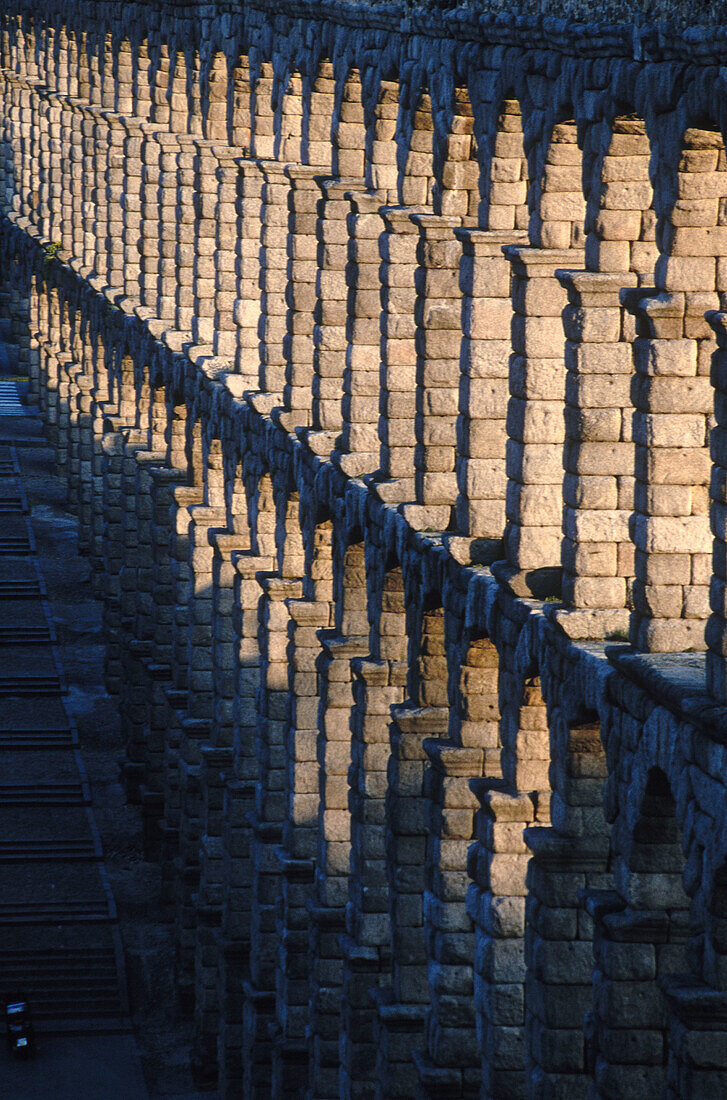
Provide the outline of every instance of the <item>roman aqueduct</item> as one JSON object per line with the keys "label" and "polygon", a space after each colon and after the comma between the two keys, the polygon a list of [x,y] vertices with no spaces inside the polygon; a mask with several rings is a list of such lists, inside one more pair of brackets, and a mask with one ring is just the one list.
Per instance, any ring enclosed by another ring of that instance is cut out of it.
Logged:
{"label": "roman aqueduct", "polygon": [[0,302],[68,484],[105,613],[108,690],[116,695],[126,738],[125,789],[143,808],[146,855],[160,866],[167,919],[175,926],[179,1005],[195,1017],[197,1062],[224,1097],[704,1098],[727,1094],[727,312],[727,36],[724,31],[569,21],[504,11],[290,0],[208,3],[8,0],[1,19]]}

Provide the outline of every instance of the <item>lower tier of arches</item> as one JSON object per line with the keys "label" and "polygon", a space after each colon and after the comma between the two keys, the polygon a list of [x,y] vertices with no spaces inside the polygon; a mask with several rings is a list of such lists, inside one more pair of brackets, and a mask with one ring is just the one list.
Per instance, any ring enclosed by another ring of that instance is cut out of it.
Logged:
{"label": "lower tier of arches", "polygon": [[[448,554],[442,537],[415,530],[361,480],[313,454],[260,395],[241,395],[224,374],[154,337],[135,313],[109,307],[104,296],[60,266],[54,275],[70,308],[30,334],[37,401],[70,491],[105,612],[107,689],[117,698],[127,746],[123,770],[128,798],[143,808],[146,856],[157,864],[163,885],[163,918],[175,927],[178,1007],[194,1016],[198,1072],[228,1097],[671,1097],[720,1095],[727,1079],[725,711],[706,695],[703,655],[639,655],[622,642],[574,642],[558,627],[559,604],[517,597],[497,568],[461,566]],[[42,295],[50,267],[28,238],[7,231],[6,246],[35,265],[31,295]]]}

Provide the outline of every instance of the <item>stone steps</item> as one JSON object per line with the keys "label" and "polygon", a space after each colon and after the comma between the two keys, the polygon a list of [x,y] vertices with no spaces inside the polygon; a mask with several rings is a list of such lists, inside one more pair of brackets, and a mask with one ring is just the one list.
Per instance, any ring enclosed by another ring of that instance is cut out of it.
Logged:
{"label": "stone steps", "polygon": [[21,994],[33,1005],[34,1018],[41,1031],[96,1030],[127,1030],[126,1020],[127,1006],[118,986],[118,963],[115,945],[100,949],[57,948],[51,951],[40,949],[33,951],[0,950],[0,997]]}
{"label": "stone steps", "polygon": [[[28,1000],[38,1029],[45,1032],[129,1031],[123,963],[114,902],[105,873],[101,844],[91,813],[91,794],[78,748],[78,734],[65,709],[66,686],[45,585],[37,563],[31,511],[22,481],[21,443],[0,445],[0,558],[3,562],[0,584],[0,905],[0,1004],[10,997]],[[23,424],[29,428],[35,424],[29,415]],[[0,416],[4,399],[0,384]]]}

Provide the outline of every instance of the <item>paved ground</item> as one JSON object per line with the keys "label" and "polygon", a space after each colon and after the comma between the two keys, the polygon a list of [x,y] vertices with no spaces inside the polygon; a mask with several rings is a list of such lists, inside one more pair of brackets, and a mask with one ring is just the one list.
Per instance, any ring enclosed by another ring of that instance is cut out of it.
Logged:
{"label": "paved ground", "polygon": [[145,1100],[148,1096],[134,1039],[129,1035],[95,1035],[91,1036],[39,1036],[36,1056],[29,1062],[19,1062],[9,1057],[4,1046],[0,1047],[0,1093],[4,1100]]}

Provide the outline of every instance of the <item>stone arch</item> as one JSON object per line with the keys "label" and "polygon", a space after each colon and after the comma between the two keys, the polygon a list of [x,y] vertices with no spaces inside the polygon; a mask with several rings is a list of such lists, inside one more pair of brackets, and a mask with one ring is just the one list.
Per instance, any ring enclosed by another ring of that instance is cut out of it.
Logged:
{"label": "stone arch", "polygon": [[339,81],[336,91],[336,116],[333,124],[332,139],[333,144],[331,162],[332,172],[340,177],[354,180],[363,179],[365,174],[367,139],[364,116],[363,91],[360,72],[355,68],[350,68],[345,75],[345,79]]}
{"label": "stone arch", "polygon": [[532,793],[540,822],[548,824],[551,787],[549,778],[550,756],[549,731],[545,700],[542,693],[540,672],[536,666],[524,671],[514,668],[511,661],[501,663],[499,680],[500,732],[502,748],[502,773],[509,787],[514,790]]}
{"label": "stone arch", "polygon": [[304,91],[304,77],[298,69],[290,72],[278,87],[277,80],[273,87],[273,94],[279,90],[279,98],[275,106],[274,125],[275,134],[273,150],[274,157],[284,163],[300,164],[305,163],[303,133]]}
{"label": "stone arch", "polygon": [[[318,506],[312,493],[307,492],[307,487],[302,487],[299,499],[299,523],[303,556],[301,575],[303,580],[303,598],[333,604],[333,521],[327,508]],[[326,628],[333,623],[325,623]]]}
{"label": "stone arch", "polygon": [[268,61],[261,61],[256,67],[252,76],[251,111],[253,121],[251,150],[254,156],[262,158],[273,158],[275,153],[274,111],[272,101],[274,78],[274,71],[272,63]]}
{"label": "stone arch", "polygon": [[187,465],[189,470],[190,484],[196,486],[202,486],[204,482],[204,471],[202,425],[198,418],[189,417],[186,424],[187,429],[186,444]]}
{"label": "stone arch", "polygon": [[277,562],[281,577],[298,579],[303,576],[304,546],[299,519],[300,501],[297,493],[291,493],[281,485],[277,485],[274,481],[277,520],[276,529]]}
{"label": "stone arch", "polygon": [[630,904],[639,911],[662,910],[675,914],[675,942],[679,943],[686,926],[685,915],[689,908],[689,900],[684,890],[683,881],[684,860],[676,816],[676,806],[669,781],[664,771],[656,766],[648,770],[638,816],[632,834],[626,862],[628,867],[626,893]]}
{"label": "stone arch", "polygon": [[133,54],[131,42],[128,38],[124,38],[114,47],[113,58],[114,100],[113,109],[120,114],[131,114],[133,110]]}
{"label": "stone arch", "polygon": [[250,65],[248,57],[243,54],[238,57],[232,67],[231,78],[229,84],[228,124],[229,128],[228,141],[234,147],[241,147],[245,151],[249,149],[252,139],[252,94],[250,74]]}
{"label": "stone arch", "polygon": [[512,93],[506,93],[500,102],[488,166],[484,174],[483,217],[489,230],[528,230],[529,214],[528,205],[529,175],[528,162],[525,154],[522,113],[519,101]]}
{"label": "stone arch", "polygon": [[498,693],[499,657],[496,645],[486,633],[476,630],[466,630],[458,645],[453,637],[450,644],[454,649],[455,643],[458,659],[450,664],[448,693],[451,709],[450,734],[454,743],[464,748],[481,749],[484,753],[482,774],[490,776],[499,774],[501,767],[500,719]]}
{"label": "stone arch", "polygon": [[246,469],[245,457],[243,457],[243,469],[253,552],[259,556],[272,559],[275,553],[276,513],[272,478],[267,470],[263,472],[259,468]]}
{"label": "stone arch", "polygon": [[398,182],[399,202],[405,206],[431,207],[434,189],[434,120],[431,96],[428,90],[406,84],[400,100],[397,133],[399,172]]}
{"label": "stone arch", "polygon": [[205,431],[203,437],[203,457],[204,503],[207,507],[218,509],[226,505],[224,485],[223,452],[222,443],[216,436],[208,435],[208,431]]}
{"label": "stone arch", "polygon": [[187,56],[184,50],[175,47],[170,58],[167,92],[167,98],[169,105],[169,127],[174,133],[183,134],[191,132],[187,92],[189,81]]}
{"label": "stone arch", "polygon": [[355,528],[347,531],[334,539],[334,576],[335,626],[339,635],[345,638],[369,639],[369,624],[366,613],[367,603],[365,556],[363,535],[359,529]]}
{"label": "stone arch", "polygon": [[397,161],[398,153],[396,139],[400,105],[400,88],[398,82],[392,79],[382,79],[376,89],[376,96],[370,109],[371,121],[366,127],[366,150],[364,171],[366,186],[384,195],[389,202],[396,202],[398,193],[397,188],[398,178]]}
{"label": "stone arch", "polygon": [[616,110],[605,141],[603,135],[606,123],[590,129],[588,136],[602,143],[602,147],[593,157],[593,168],[588,194],[586,221],[586,265],[589,270],[605,272],[634,272],[640,285],[652,285],[657,255],[655,240],[656,220],[653,191],[650,178],[651,158],[651,143],[645,121],[626,107]]}
{"label": "stone arch", "polygon": [[553,124],[545,146],[543,159],[534,175],[531,188],[529,232],[531,243],[545,248],[564,249],[583,247],[586,206],[582,185],[582,154],[579,138],[579,129],[573,117],[572,108],[565,107],[561,113],[560,120]]}
{"label": "stone arch", "polygon": [[475,121],[468,91],[466,86],[458,86],[454,88],[452,112],[447,135],[442,137],[435,131],[434,144],[434,169],[435,179],[432,196],[434,213],[438,215],[460,217],[463,224],[477,224],[480,201],[478,147],[475,131]]}
{"label": "stone arch", "polygon": [[229,124],[228,103],[230,87],[230,75],[228,61],[223,51],[217,50],[212,54],[201,77],[202,83],[201,106],[203,132],[205,139],[222,142],[228,141],[230,125]]}
{"label": "stone arch", "polygon": [[[319,63],[313,79],[305,81],[305,92],[302,101],[301,140],[302,163],[330,168],[334,154],[332,149],[331,134],[335,95],[335,82],[333,65],[329,59],[323,58]],[[332,171],[336,172],[335,164]]]}
{"label": "stone arch", "polygon": [[188,133],[197,137],[202,137],[204,122],[202,112],[202,88],[201,84],[202,64],[199,50],[196,41],[188,51],[188,73],[189,77],[187,89],[187,94],[189,113]]}
{"label": "stone arch", "polygon": [[132,100],[134,113],[145,120],[151,117],[152,104],[151,93],[151,62],[148,39],[142,39],[134,43],[132,65]]}
{"label": "stone arch", "polygon": [[170,466],[174,469],[178,469],[184,472],[185,477],[189,477],[189,473],[186,452],[186,426],[188,411],[184,401],[172,392],[168,397],[168,450]]}
{"label": "stone arch", "polygon": [[250,525],[243,476],[243,466],[235,443],[225,439],[223,445],[224,494],[228,530],[241,538],[246,544],[246,549],[249,549],[250,537]]}
{"label": "stone arch", "polygon": [[414,705],[422,707],[448,707],[445,631],[445,615],[440,592],[421,592],[419,577],[414,580],[413,592],[411,582],[407,585],[407,631],[409,639],[409,656],[408,694]]}
{"label": "stone arch", "polygon": [[171,113],[170,90],[172,75],[170,71],[170,52],[166,43],[159,43],[154,49],[150,62],[150,96],[151,102],[150,119],[153,123],[171,126],[170,117]]}

